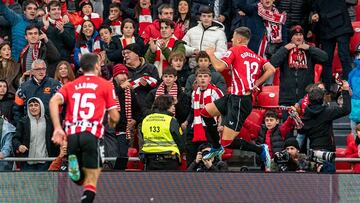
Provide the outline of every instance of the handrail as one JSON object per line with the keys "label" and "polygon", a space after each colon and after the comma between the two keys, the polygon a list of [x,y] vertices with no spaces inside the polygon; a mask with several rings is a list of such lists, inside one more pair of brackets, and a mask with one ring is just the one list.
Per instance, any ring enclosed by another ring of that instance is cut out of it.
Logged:
{"label": "handrail", "polygon": [[[3,161],[40,161],[52,161],[57,158],[56,157],[38,158],[34,158],[16,157],[7,157],[7,158],[0,160],[0,162]],[[336,157],[335,162],[360,162],[360,158],[337,158]],[[131,162],[140,161],[139,157],[122,157],[124,158],[128,158],[128,161],[133,161]],[[117,157],[105,157],[104,160],[107,161],[116,161]]]}
{"label": "handrail", "polygon": [[[7,158],[0,160],[0,162],[3,161],[21,161],[19,162],[26,161],[52,161],[56,159],[57,157],[38,158],[34,158],[16,157],[7,157]],[[136,161],[140,161],[141,160],[137,157],[125,157],[123,158],[128,158],[128,161],[132,161],[132,162]],[[105,157],[104,160],[107,161],[116,161],[117,157]]]}

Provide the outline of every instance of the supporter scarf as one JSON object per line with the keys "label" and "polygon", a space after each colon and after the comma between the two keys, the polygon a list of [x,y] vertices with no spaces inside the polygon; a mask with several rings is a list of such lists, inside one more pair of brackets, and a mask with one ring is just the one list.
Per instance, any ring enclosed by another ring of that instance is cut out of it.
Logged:
{"label": "supporter scarf", "polygon": [[141,81],[141,78],[145,79],[147,83],[148,84],[152,87],[156,87],[157,83],[157,80],[154,78],[150,76],[143,76],[135,80],[130,82],[131,86],[132,84],[133,89],[137,88],[137,87],[141,86],[140,79]]}
{"label": "supporter scarf", "polygon": [[[38,59],[41,45],[42,45],[42,42],[40,41],[36,44],[34,44],[32,54],[32,60],[34,61]],[[27,44],[23,50],[22,51],[20,55],[20,60],[19,58],[21,66],[22,67],[24,67],[23,60],[22,60],[25,54],[28,50],[30,48],[30,44]],[[25,69],[24,69],[25,71],[27,70]]]}
{"label": "supporter scarf", "polygon": [[[131,92],[130,88],[127,88],[124,90],[125,94],[125,113],[127,121],[127,124],[129,124],[132,119],[132,103]],[[131,128],[130,130],[127,126],[126,131],[126,139],[130,140],[132,137]]]}
{"label": "supporter scarf", "polygon": [[80,46],[80,52],[82,55],[88,53],[99,53],[101,51],[100,42],[100,37],[98,36],[94,39],[96,40],[90,39],[93,40],[93,45],[92,50],[93,48],[92,52],[90,51],[88,45],[87,47],[87,43],[84,44]]}
{"label": "supporter scarf", "polygon": [[117,19],[119,20],[116,20],[112,21],[110,28],[111,28],[112,32],[112,36],[118,35],[122,35],[121,28],[121,20]]}
{"label": "supporter scarf", "polygon": [[[128,45],[125,37],[123,35],[120,39],[120,41],[122,45],[123,49],[124,48]],[[131,38],[131,44],[136,43],[135,38],[133,35]]]}
{"label": "supporter scarf", "polygon": [[193,124],[194,135],[192,141],[193,142],[207,141],[205,130],[203,126],[206,126],[201,116],[201,111],[205,106],[206,104],[211,103],[216,100],[223,96],[222,92],[216,87],[210,84],[209,84],[205,91],[201,91],[200,87],[197,87],[193,92],[193,97],[194,120],[192,126]]}
{"label": "supporter scarf", "polygon": [[[175,101],[177,101],[178,87],[176,83],[174,83],[170,89],[170,92],[169,90],[168,95],[172,96],[173,98],[174,96]],[[156,98],[161,95],[164,95],[165,93],[166,86],[163,81],[159,86],[156,92],[155,97]]]}
{"label": "supporter scarf", "polygon": [[293,68],[297,69],[301,68],[302,69],[307,69],[307,58],[304,50],[300,49],[296,47],[292,49],[291,49],[289,54],[288,59],[289,68]]}
{"label": "supporter scarf", "polygon": [[51,16],[47,15],[47,20],[49,21],[50,25],[56,26],[56,22],[62,22],[62,18],[60,15],[60,19],[53,19],[49,17]]}
{"label": "supporter scarf", "polygon": [[308,106],[309,102],[309,96],[310,95],[306,94],[303,99],[301,103],[301,115],[299,116],[303,116],[305,111],[306,106]]}
{"label": "supporter scarf", "polygon": [[261,2],[259,2],[258,5],[258,15],[263,18],[264,21],[265,19],[265,25],[268,35],[268,40],[272,43],[278,43],[282,42],[282,25],[285,24],[286,18],[286,14],[285,12],[281,13],[274,7],[270,10],[265,9],[263,6]]}
{"label": "supporter scarf", "polygon": [[[160,76],[161,74],[162,76],[162,71],[168,66],[168,62],[162,53],[161,49],[157,46],[157,48],[155,52],[155,60],[154,64],[157,68]],[[172,50],[177,39],[173,34],[168,40],[166,47]],[[160,39],[159,37],[158,41]]]}
{"label": "supporter scarf", "polygon": [[[95,31],[100,26],[102,21],[101,16],[97,13],[90,13],[92,14],[83,16],[83,20],[89,20],[93,22],[95,26]],[[82,20],[81,24],[78,25],[76,29],[76,37],[77,37],[81,30],[81,25],[83,21]]]}
{"label": "supporter scarf", "polygon": [[142,34],[145,28],[152,23],[152,21],[151,10],[148,8],[143,8],[142,7],[141,12],[139,16],[139,29],[138,33],[141,34]]}

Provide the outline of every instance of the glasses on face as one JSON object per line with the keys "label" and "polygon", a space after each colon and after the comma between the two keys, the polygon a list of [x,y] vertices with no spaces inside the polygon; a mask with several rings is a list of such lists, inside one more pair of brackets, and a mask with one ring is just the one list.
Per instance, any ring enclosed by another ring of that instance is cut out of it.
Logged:
{"label": "glasses on face", "polygon": [[36,68],[31,70],[39,72],[42,71],[46,71],[46,68]]}

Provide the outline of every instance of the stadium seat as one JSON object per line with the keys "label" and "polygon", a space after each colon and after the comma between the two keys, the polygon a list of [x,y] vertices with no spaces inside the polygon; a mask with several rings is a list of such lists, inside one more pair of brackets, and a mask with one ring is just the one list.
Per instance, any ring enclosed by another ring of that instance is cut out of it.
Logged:
{"label": "stadium seat", "polygon": [[[352,22],[352,26],[354,30],[354,35],[351,37],[350,42],[350,53],[353,54],[356,47],[360,42],[360,21],[355,21],[357,22]],[[358,14],[357,16],[359,16]]]}
{"label": "stadium seat", "polygon": [[264,86],[263,89],[263,91],[259,93],[258,98],[258,106],[262,108],[274,108],[278,107],[279,95],[279,86]]}
{"label": "stadium seat", "polygon": [[[341,173],[352,173],[352,164],[348,162],[337,162],[335,163],[336,165],[336,172]],[[344,148],[336,148],[336,157],[339,158],[343,158],[345,157],[345,153],[346,149]]]}
{"label": "stadium seat", "polygon": [[[126,172],[127,171],[142,171],[144,168],[144,164],[140,161],[128,161],[127,166]],[[131,148],[131,146],[128,150],[128,157],[138,157],[138,152],[136,148]]]}
{"label": "stadium seat", "polygon": [[322,71],[323,68],[321,64],[315,64],[314,71],[315,69],[314,82],[315,83],[320,82],[321,75]]}
{"label": "stadium seat", "polygon": [[280,84],[280,68],[276,68],[276,69],[273,80],[273,85],[275,86],[279,86]]}

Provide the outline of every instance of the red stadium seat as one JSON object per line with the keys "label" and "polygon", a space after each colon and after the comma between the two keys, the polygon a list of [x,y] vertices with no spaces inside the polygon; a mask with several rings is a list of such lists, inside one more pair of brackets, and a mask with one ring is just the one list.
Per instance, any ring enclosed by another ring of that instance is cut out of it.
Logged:
{"label": "red stadium seat", "polygon": [[[337,162],[335,163],[336,165],[336,172],[345,173],[352,173],[352,164],[348,162]],[[336,148],[336,157],[339,158],[343,158],[345,157],[345,153],[346,149],[344,148]]]}
{"label": "red stadium seat", "polygon": [[314,83],[316,83],[320,81],[322,70],[323,68],[321,64],[315,64],[315,68],[314,66],[315,72]]}
{"label": "red stadium seat", "polygon": [[280,84],[280,70],[281,69],[277,68],[276,69],[273,80],[273,85],[275,86],[279,86]]}
{"label": "red stadium seat", "polygon": [[[352,22],[352,26],[354,30],[354,35],[351,37],[350,42],[350,53],[353,54],[355,49],[356,49],[356,47],[360,42],[360,21],[355,21],[357,22]],[[359,15],[356,16],[360,16],[360,12]]]}
{"label": "red stadium seat", "polygon": [[225,151],[223,155],[222,156],[222,160],[227,160],[231,158],[233,154],[233,150],[231,149],[225,148]]}
{"label": "red stadium seat", "polygon": [[264,86],[263,89],[263,91],[259,93],[258,98],[258,106],[262,108],[274,108],[278,107],[279,95],[279,86]]}
{"label": "red stadium seat", "polygon": [[[126,172],[127,171],[142,171],[144,168],[144,164],[140,161],[128,161],[127,166]],[[128,157],[138,157],[138,152],[136,148],[131,148],[131,146],[128,150]]]}

